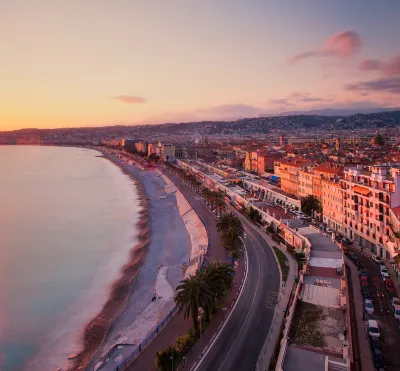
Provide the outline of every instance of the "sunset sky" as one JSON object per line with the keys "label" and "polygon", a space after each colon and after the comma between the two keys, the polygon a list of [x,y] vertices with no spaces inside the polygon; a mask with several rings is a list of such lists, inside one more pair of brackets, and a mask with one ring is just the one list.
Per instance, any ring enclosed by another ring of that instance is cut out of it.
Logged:
{"label": "sunset sky", "polygon": [[400,1],[396,0],[240,0],[0,0],[0,42],[1,46],[0,75],[0,130],[36,127],[96,126],[118,124],[155,123],[192,120],[249,117],[265,113],[331,107],[400,107]]}

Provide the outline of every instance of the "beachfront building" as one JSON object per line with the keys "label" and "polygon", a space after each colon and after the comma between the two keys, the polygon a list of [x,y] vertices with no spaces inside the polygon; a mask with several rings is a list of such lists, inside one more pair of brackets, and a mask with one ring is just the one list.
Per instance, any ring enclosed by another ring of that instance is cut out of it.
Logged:
{"label": "beachfront building", "polygon": [[344,179],[340,179],[343,187],[344,203],[344,232],[346,236],[378,255],[389,259],[392,257],[391,250],[387,245],[390,240],[390,230],[391,226],[390,209],[394,209],[400,206],[400,171],[399,166],[387,165],[376,165],[368,166],[358,165],[355,167],[347,168],[344,172]]}

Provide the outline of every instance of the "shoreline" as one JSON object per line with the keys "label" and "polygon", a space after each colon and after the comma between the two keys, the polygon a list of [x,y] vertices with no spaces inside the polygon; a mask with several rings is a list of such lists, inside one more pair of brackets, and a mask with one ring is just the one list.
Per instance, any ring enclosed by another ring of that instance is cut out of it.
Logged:
{"label": "shoreline", "polygon": [[72,368],[67,369],[72,371],[77,370],[81,367],[86,367],[91,361],[96,352],[100,349],[116,320],[126,307],[128,300],[132,293],[133,288],[133,284],[139,273],[139,269],[143,263],[150,241],[151,234],[150,225],[150,218],[148,209],[147,196],[145,192],[143,184],[108,155],[102,151],[94,149],[103,154],[95,156],[104,158],[120,168],[122,172],[130,177],[135,183],[138,193],[138,203],[140,207],[139,215],[139,219],[136,225],[138,243],[130,249],[130,258],[126,264],[121,268],[122,276],[112,284],[111,290],[107,301],[97,316],[92,319],[85,327],[82,337],[83,344],[82,349],[71,361],[73,364]]}
{"label": "shoreline", "polygon": [[[175,284],[171,284],[171,295],[164,295],[169,291],[165,285],[162,293],[156,292],[157,298],[162,300],[154,302],[155,307],[151,304],[129,323],[124,325],[121,330],[121,320],[132,312],[131,301],[135,292],[140,290],[139,286],[135,291],[135,282],[145,261],[151,244],[157,244],[158,233],[152,243],[150,209],[154,208],[154,201],[147,201],[155,198],[152,190],[152,177],[147,184],[145,172],[155,173],[163,180],[162,189],[166,195],[172,194],[177,211],[176,217],[183,223],[181,233],[185,233],[188,237],[187,244],[188,249],[185,253],[187,257],[179,263],[181,272],[179,281],[195,273],[201,264],[202,258],[207,252],[208,238],[205,226],[186,198],[176,187],[167,176],[157,168],[147,170],[141,169],[135,163],[134,167],[142,171],[135,175],[125,164],[131,165],[129,160],[119,158],[119,154],[98,148],[87,148],[101,153],[95,157],[104,158],[111,162],[132,179],[137,187],[139,204],[141,208],[138,221],[136,225],[138,229],[137,235],[138,243],[131,249],[129,262],[122,268],[123,276],[114,283],[109,298],[100,313],[87,324],[83,333],[84,347],[70,363],[74,367],[67,370],[74,371],[82,366],[101,370],[104,363],[105,357],[111,357],[109,364],[113,363],[112,353],[119,341],[124,339],[123,343],[135,345],[140,344],[159,324],[163,316],[175,306],[173,299],[175,292]],[[163,260],[158,273],[163,273],[161,280],[168,284],[166,276],[169,269],[168,262],[164,271]],[[160,284],[160,277],[157,273],[155,286]],[[163,235],[162,244],[168,242],[164,239],[168,235]],[[165,246],[162,253],[169,252]],[[150,185],[149,194],[145,191]],[[115,343],[110,348],[110,341]],[[130,354],[125,352],[124,358]]]}

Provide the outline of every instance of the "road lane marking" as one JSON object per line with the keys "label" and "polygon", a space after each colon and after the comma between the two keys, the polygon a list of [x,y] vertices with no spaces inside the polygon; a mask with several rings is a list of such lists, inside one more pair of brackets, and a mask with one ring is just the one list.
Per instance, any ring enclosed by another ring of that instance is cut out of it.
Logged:
{"label": "road lane marking", "polygon": [[225,363],[237,340],[244,326],[247,321],[249,316],[255,300],[257,296],[260,281],[261,269],[260,261],[258,252],[253,241],[250,239],[253,245],[255,251],[257,255],[258,267],[258,273],[259,271],[257,282],[255,293],[253,297],[253,299],[246,316],[244,321],[243,322],[237,335],[226,356],[218,370],[219,371],[221,370]]}
{"label": "road lane marking", "polygon": [[[190,371],[197,371],[214,345],[216,341],[217,341],[228,322],[235,309],[244,290],[243,290],[241,290],[233,308],[232,309],[229,313],[226,320],[221,324],[219,325],[218,330],[219,330],[214,339],[207,347],[203,353],[202,357],[197,364],[192,367]],[[245,254],[246,264],[248,261],[248,256],[247,249],[245,249]],[[246,268],[244,279],[246,283],[248,272],[248,271]],[[243,284],[243,289],[244,289],[244,285]]]}

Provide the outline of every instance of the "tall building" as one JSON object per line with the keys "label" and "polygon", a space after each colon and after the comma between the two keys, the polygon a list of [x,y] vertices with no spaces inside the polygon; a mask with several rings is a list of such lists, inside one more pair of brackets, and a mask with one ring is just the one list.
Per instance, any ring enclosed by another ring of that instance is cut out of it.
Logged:
{"label": "tall building", "polygon": [[344,216],[344,190],[342,184],[337,180],[322,180],[322,197],[323,219],[324,223],[326,223],[329,228],[340,234],[344,234],[343,222]]}
{"label": "tall building", "polygon": [[343,187],[344,197],[344,234],[351,239],[380,256],[390,258],[391,254],[386,245],[389,240],[390,232],[390,209],[400,207],[400,168],[389,165],[377,165],[369,166],[357,165],[356,167],[348,168],[344,171],[344,179],[340,180]]}

